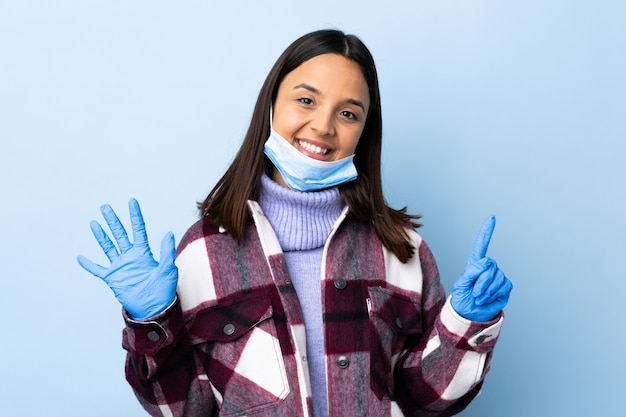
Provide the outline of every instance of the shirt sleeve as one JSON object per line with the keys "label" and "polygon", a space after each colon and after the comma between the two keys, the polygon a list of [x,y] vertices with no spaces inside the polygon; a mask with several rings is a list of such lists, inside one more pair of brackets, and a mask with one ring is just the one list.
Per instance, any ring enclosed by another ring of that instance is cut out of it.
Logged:
{"label": "shirt sleeve", "polygon": [[479,392],[490,365],[491,355],[499,334],[503,319],[502,313],[489,322],[482,323],[469,321],[456,313],[453,309],[440,282],[438,269],[432,253],[424,241],[420,241],[417,254],[423,275],[422,316],[424,332],[420,338],[409,344],[398,360],[394,372],[395,395],[407,416],[450,416],[462,411]]}
{"label": "shirt sleeve", "polygon": [[[160,314],[145,320],[133,320],[127,312],[123,311],[126,326],[123,332],[122,346],[127,352],[125,369],[126,377],[140,403],[151,416],[194,417],[212,415],[216,406],[216,398],[202,361],[202,355],[192,342],[178,295],[173,304]],[[181,251],[191,242],[203,236],[202,222],[198,222],[187,231],[178,246],[177,261]]]}

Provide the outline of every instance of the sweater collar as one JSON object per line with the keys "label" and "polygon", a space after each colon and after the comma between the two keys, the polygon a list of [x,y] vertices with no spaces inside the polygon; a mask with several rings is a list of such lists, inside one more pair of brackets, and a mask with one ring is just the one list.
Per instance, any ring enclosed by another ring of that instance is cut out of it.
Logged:
{"label": "sweater collar", "polygon": [[316,249],[324,245],[335,222],[341,214],[345,205],[336,187],[314,192],[305,192],[288,189],[276,183],[264,174],[261,179],[261,186],[259,196],[259,204],[270,222],[284,251]]}

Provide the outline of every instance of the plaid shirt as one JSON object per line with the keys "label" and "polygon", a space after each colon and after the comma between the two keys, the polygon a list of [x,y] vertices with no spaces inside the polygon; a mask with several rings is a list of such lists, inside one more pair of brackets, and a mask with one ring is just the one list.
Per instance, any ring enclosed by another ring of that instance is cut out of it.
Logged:
{"label": "plaid shirt", "polygon": [[[123,345],[127,352],[126,377],[145,409],[153,416],[255,416],[296,417],[313,416],[302,311],[290,279],[279,243],[267,219],[256,202],[250,201],[249,205],[254,221],[249,224],[240,245],[206,217],[191,227],[180,242],[176,262],[179,269],[177,300],[163,313],[146,321],[135,321],[125,315],[126,325],[123,334]],[[356,221],[346,209],[333,228],[324,248],[321,279],[326,359],[329,415],[341,417],[366,416],[450,416],[462,410],[480,390],[503,319],[501,315],[489,323],[470,322],[457,315],[446,300],[435,261],[426,244],[413,229],[407,230],[418,251],[405,265],[381,244],[371,224]]]}

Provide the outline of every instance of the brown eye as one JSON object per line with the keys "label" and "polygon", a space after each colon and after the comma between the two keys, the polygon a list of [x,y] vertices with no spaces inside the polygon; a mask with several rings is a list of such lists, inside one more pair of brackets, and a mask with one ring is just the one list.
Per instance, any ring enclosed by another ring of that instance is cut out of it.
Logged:
{"label": "brown eye", "polygon": [[348,111],[342,111],[340,114],[345,117],[352,120],[358,120],[358,119],[357,115],[352,112]]}
{"label": "brown eye", "polygon": [[309,98],[300,98],[297,100],[303,104],[309,105],[313,104],[313,100]]}

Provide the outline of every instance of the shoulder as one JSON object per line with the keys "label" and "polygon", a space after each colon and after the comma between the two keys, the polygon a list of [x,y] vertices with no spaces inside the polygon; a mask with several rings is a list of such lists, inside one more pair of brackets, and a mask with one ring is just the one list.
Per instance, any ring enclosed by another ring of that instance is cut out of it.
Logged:
{"label": "shoulder", "polygon": [[210,216],[207,216],[202,218],[189,227],[181,239],[176,252],[179,254],[183,251],[192,243],[200,239],[205,239],[211,237],[209,236],[220,234],[220,229],[212,220]]}
{"label": "shoulder", "polygon": [[438,270],[436,260],[429,246],[424,238],[419,234],[415,228],[410,225],[405,226],[405,230],[411,242],[416,250],[414,255],[409,262],[419,263],[421,268],[426,275],[438,275]]}

